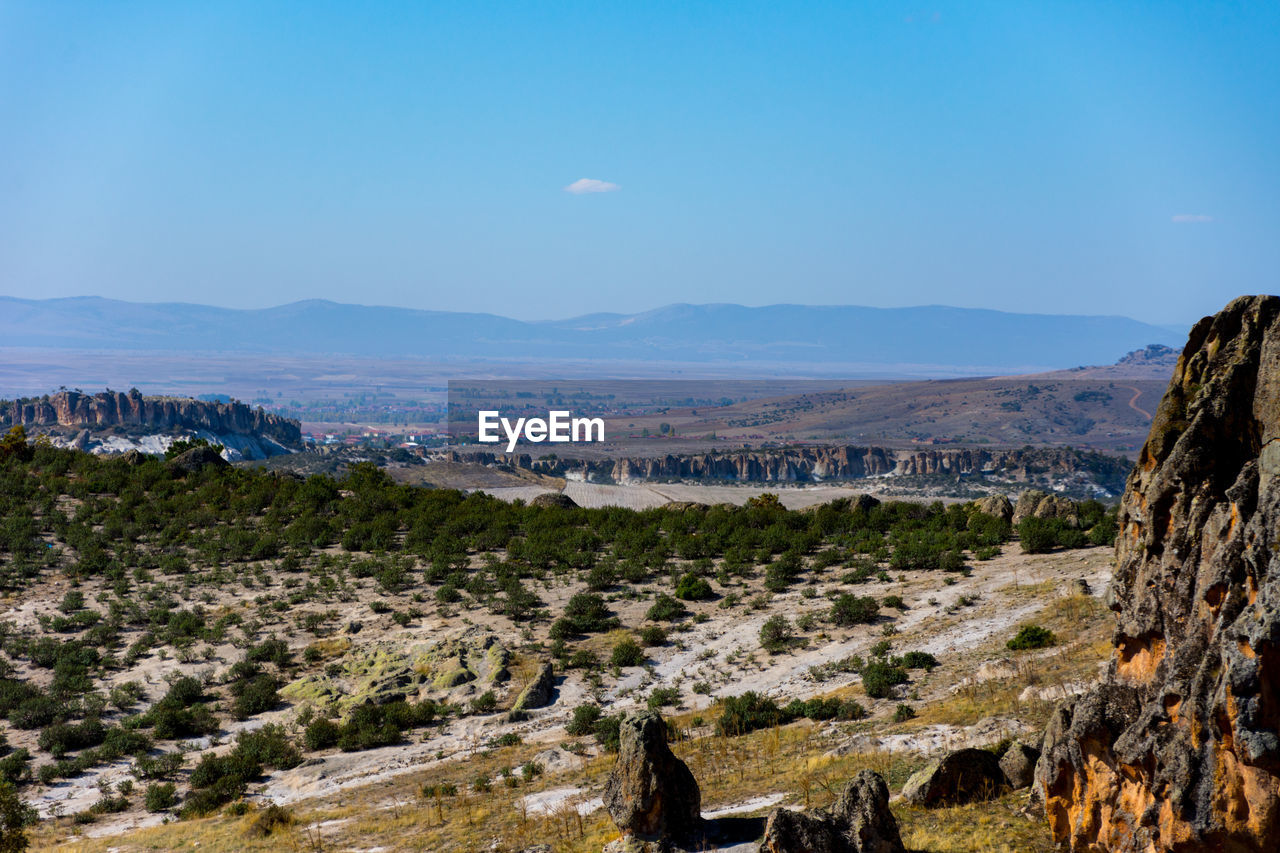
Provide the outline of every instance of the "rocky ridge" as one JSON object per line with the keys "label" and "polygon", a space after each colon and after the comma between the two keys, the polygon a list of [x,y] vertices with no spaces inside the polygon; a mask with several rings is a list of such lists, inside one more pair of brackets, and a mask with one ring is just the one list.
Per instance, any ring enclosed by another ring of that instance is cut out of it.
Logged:
{"label": "rocky ridge", "polygon": [[[1121,458],[1063,448],[1027,448],[1015,450],[957,449],[900,450],[882,447],[830,446],[740,451],[591,460],[558,459],[555,464],[558,471],[592,482],[632,483],[653,480],[684,480],[781,483],[821,482],[897,476],[993,474],[1016,482],[1031,482],[1038,473],[1061,479],[1085,473],[1103,488],[1118,494],[1131,463]],[[440,455],[446,461],[498,465],[507,464],[530,470],[542,470],[550,464],[527,453],[505,454],[482,451],[449,451]]]}
{"label": "rocky ridge", "polygon": [[99,430],[112,427],[136,428],[155,431],[192,430],[224,435],[266,437],[286,447],[298,447],[301,443],[300,423],[239,402],[225,403],[206,402],[189,398],[145,396],[135,389],[127,393],[107,391],[91,395],[66,390],[38,398],[0,401],[0,429],[15,426]]}

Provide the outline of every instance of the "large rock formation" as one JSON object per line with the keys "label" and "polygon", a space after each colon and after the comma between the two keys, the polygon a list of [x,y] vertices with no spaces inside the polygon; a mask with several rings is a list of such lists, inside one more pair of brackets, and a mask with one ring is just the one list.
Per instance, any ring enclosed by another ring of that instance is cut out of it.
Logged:
{"label": "large rock formation", "polygon": [[1049,723],[1035,781],[1055,838],[1078,851],[1274,851],[1280,845],[1280,532],[1280,297],[1245,297],[1194,326],[1157,413],[1121,504],[1116,573],[1108,601],[1118,617],[1113,658],[1101,685],[1061,706]]}
{"label": "large rock formation", "polygon": [[878,476],[946,475],[955,476],[988,473],[1023,482],[1038,474],[1061,478],[1083,473],[1103,487],[1119,492],[1129,464],[1121,458],[1067,448],[1028,448],[1015,450],[959,449],[897,450],[881,447],[829,446],[787,448],[608,459],[572,459],[561,456],[554,461],[535,459],[528,453],[504,454],[486,451],[448,452],[440,457],[452,461],[490,465],[507,464],[548,473],[571,472],[585,480],[623,483],[650,480],[689,480],[778,483],[855,480]]}
{"label": "large rock formation", "polygon": [[1078,526],[1078,514],[1075,504],[1063,496],[1051,495],[1039,490],[1028,490],[1020,494],[1011,517],[1012,524],[1016,525],[1027,518],[1060,519],[1071,526]]}
{"label": "large rock formation", "polygon": [[961,804],[991,799],[1001,794],[1006,784],[1005,776],[996,755],[986,749],[966,748],[950,752],[913,774],[904,785],[902,792],[903,799],[913,804],[929,807]]}
{"label": "large rock formation", "polygon": [[89,395],[73,391],[64,391],[42,397],[0,402],[0,428],[16,425],[97,430],[115,426],[160,431],[177,429],[200,430],[220,435],[247,435],[267,437],[287,447],[298,447],[302,441],[299,421],[284,418],[238,402],[218,403],[175,397],[145,396],[135,389],[127,393],[110,391]]}
{"label": "large rock formation", "polygon": [[667,725],[656,712],[644,711],[626,715],[622,720],[620,730],[620,748],[616,764],[605,785],[604,804],[619,830],[625,835],[645,840],[664,841],[688,837],[701,828],[701,796],[699,787],[687,765],[673,754],[667,745]]}
{"label": "large rock formation", "polygon": [[537,675],[532,682],[521,691],[512,706],[513,711],[524,711],[544,707],[550,704],[554,694],[554,667],[549,661],[542,664]]}
{"label": "large rock formation", "polygon": [[887,786],[882,777],[870,770],[862,770],[848,783],[828,812],[818,811],[806,814],[781,808],[776,809],[769,815],[759,853],[905,853],[897,823],[888,805],[889,797]]}

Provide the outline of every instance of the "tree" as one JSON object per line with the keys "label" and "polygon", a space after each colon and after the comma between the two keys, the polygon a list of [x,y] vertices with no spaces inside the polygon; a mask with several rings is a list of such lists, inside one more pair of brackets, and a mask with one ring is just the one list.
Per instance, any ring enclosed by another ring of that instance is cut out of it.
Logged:
{"label": "tree", "polygon": [[12,427],[0,441],[0,463],[10,458],[14,458],[20,461],[29,461],[33,455],[33,450],[27,442],[27,435],[24,427],[20,424]]}
{"label": "tree", "polygon": [[19,796],[14,785],[6,781],[0,781],[0,853],[20,853],[28,849],[29,843],[26,833],[26,827],[35,822],[37,815],[34,809],[24,803]]}

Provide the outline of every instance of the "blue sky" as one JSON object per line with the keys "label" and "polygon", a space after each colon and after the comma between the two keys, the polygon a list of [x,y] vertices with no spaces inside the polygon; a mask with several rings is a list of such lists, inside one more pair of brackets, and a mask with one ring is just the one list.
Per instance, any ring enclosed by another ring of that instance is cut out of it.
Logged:
{"label": "blue sky", "polygon": [[[31,296],[98,295],[258,308],[308,297],[542,318],[604,310],[633,312],[673,302],[959,305],[1041,312],[1123,314],[1158,323],[1188,323],[1241,293],[1275,291],[1280,243],[1280,4],[1195,2],[733,3],[14,3],[0,2],[0,293]],[[580,178],[615,185],[607,192],[566,192]]]}

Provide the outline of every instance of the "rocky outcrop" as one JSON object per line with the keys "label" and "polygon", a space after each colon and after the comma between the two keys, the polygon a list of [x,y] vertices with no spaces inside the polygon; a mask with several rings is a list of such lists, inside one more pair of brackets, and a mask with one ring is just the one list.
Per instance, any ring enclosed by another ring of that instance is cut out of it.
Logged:
{"label": "rocky outcrop", "polygon": [[349,651],[338,666],[306,675],[280,689],[283,695],[300,704],[309,704],[324,711],[344,715],[352,706],[367,702],[381,704],[397,700],[430,698],[461,702],[468,696],[495,688],[508,680],[510,653],[497,636],[477,627],[468,628],[460,636],[435,643],[410,646],[395,640],[373,642],[352,647],[348,634],[355,634],[363,627],[348,623],[341,640]]}
{"label": "rocky outcrop", "polygon": [[863,769],[846,785],[829,811],[797,812],[782,808],[775,809],[768,818],[759,853],[905,853],[897,823],[889,807],[888,788],[883,779],[873,771]]}
{"label": "rocky outcrop", "polygon": [[1058,707],[1047,728],[1035,783],[1055,838],[1075,850],[1120,853],[1205,850],[1262,851],[1280,848],[1280,513],[1280,297],[1246,297],[1194,326],[1157,412],[1120,506],[1116,572],[1107,598],[1117,617],[1113,657],[1101,684]]}
{"label": "rocky outcrop", "polygon": [[176,473],[185,474],[193,473],[205,467],[211,466],[217,468],[229,467],[229,463],[225,460],[217,450],[209,446],[202,446],[193,448],[182,453],[175,457],[167,463],[170,470]]}
{"label": "rocky outcrop", "polygon": [[615,824],[624,835],[647,841],[665,841],[684,838],[698,832],[701,826],[701,796],[699,787],[687,765],[672,753],[667,743],[667,727],[662,718],[651,710],[624,715],[620,728],[620,747],[616,763],[605,785],[604,804]]}
{"label": "rocky outcrop", "polygon": [[1059,519],[1071,526],[1078,526],[1078,512],[1073,502],[1064,497],[1048,494],[1039,490],[1027,490],[1020,494],[1011,518],[1012,523],[1016,525],[1026,518]]}
{"label": "rocky outcrop", "polygon": [[1083,474],[1105,488],[1119,492],[1130,463],[1120,458],[1066,448],[1028,448],[1004,451],[969,449],[896,450],[882,447],[825,446],[608,459],[536,459],[527,453],[505,454],[482,451],[446,451],[437,458],[448,461],[492,465],[511,465],[548,474],[569,475],[585,481],[626,483],[650,480],[685,480],[778,483],[856,480],[874,476],[964,475],[995,474],[1008,479],[1025,481],[1037,474],[1060,478]]}
{"label": "rocky outcrop", "polygon": [[568,509],[577,508],[578,504],[571,498],[563,493],[555,492],[546,492],[536,496],[530,501],[529,505],[535,507]]}
{"label": "rocky outcrop", "polygon": [[1009,498],[1003,495],[991,495],[976,501],[976,511],[999,518],[1007,522],[1011,521],[1015,509]]}
{"label": "rocky outcrop", "polygon": [[1034,781],[1035,769],[1040,753],[1038,749],[1019,742],[1014,742],[1006,751],[999,761],[999,765],[1004,775],[1005,780],[1011,789],[1020,790],[1030,787]]}
{"label": "rocky outcrop", "polygon": [[537,676],[518,696],[512,707],[513,711],[524,711],[544,707],[551,704],[554,690],[554,668],[550,662],[544,662],[540,668]]}
{"label": "rocky outcrop", "polygon": [[928,807],[969,803],[991,799],[999,795],[1005,787],[1005,778],[998,759],[993,753],[984,749],[968,748],[950,752],[941,758],[935,760],[909,778],[902,791],[903,799],[910,803]]}
{"label": "rocky outcrop", "polygon": [[91,430],[120,427],[152,431],[197,430],[217,434],[267,437],[287,447],[295,448],[301,445],[300,423],[238,402],[216,403],[186,398],[143,395],[135,389],[127,393],[110,391],[89,395],[74,391],[63,391],[42,397],[0,402],[0,426],[58,427]]}

